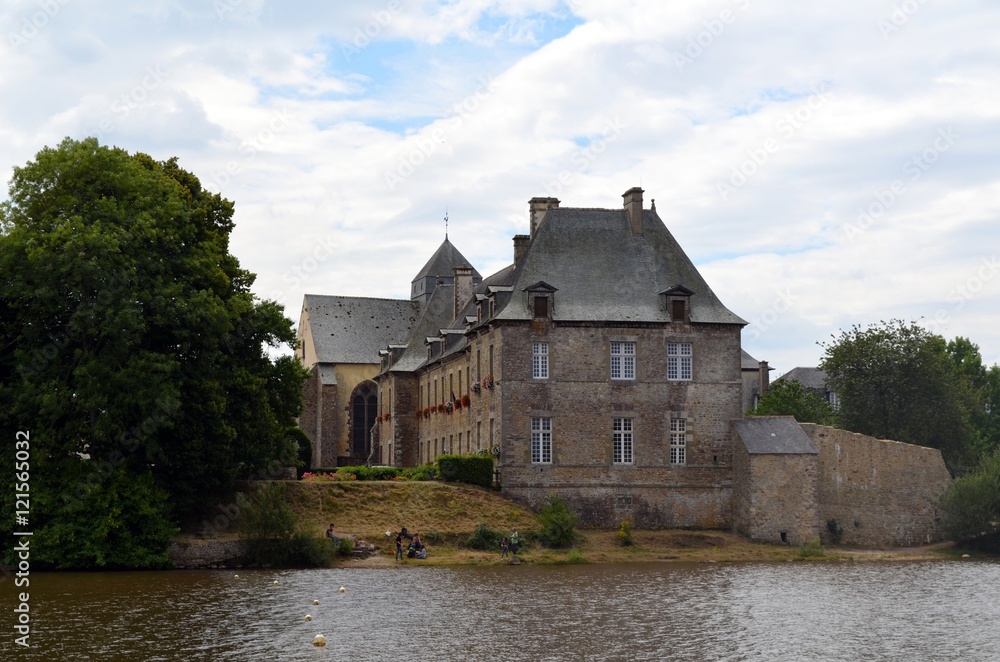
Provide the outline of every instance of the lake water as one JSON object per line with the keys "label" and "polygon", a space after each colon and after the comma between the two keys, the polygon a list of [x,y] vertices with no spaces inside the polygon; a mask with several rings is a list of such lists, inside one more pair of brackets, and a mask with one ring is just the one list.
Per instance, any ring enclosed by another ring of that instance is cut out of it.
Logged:
{"label": "lake water", "polygon": [[[265,571],[174,571],[170,572],[32,574],[30,578],[31,649],[14,646],[12,581],[3,582],[5,624],[0,659],[13,660],[527,660],[1000,660],[1000,562],[960,561],[753,564],[655,564],[548,567],[523,566],[432,568],[409,562],[404,568]],[[311,645],[317,632],[328,638],[325,649]]]}

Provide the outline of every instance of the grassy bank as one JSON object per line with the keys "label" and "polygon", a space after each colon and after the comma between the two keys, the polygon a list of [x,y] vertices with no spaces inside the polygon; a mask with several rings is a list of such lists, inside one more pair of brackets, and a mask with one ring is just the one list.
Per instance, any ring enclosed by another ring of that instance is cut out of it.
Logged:
{"label": "grassy bank", "polygon": [[[371,559],[350,561],[353,565],[393,565],[394,543],[385,533],[404,526],[412,533],[420,533],[431,552],[427,560],[406,562],[424,565],[478,564],[501,564],[499,549],[494,552],[469,549],[463,544],[479,523],[484,522],[492,528],[508,533],[515,527],[523,534],[540,529],[536,516],[520,504],[504,499],[496,491],[452,483],[387,481],[383,482],[301,482],[289,484],[288,499],[301,524],[321,534],[331,522],[335,523],[337,532],[365,540],[379,546],[379,553]],[[798,547],[753,543],[740,536],[720,531],[662,530],[633,530],[634,545],[620,545],[616,530],[585,530],[579,530],[579,542],[572,550],[552,550],[532,542],[521,556],[526,563],[557,564],[587,562],[719,562],[946,558],[946,551],[938,548],[883,551],[826,550],[821,556],[803,557]]]}

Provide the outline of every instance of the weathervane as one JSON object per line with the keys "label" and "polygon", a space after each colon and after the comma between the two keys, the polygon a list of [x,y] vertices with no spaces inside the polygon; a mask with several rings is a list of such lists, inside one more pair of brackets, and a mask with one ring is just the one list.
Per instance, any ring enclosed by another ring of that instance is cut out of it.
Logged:
{"label": "weathervane", "polygon": [[445,238],[447,241],[448,235],[448,219],[449,221],[447,208],[446,206],[446,212],[444,217],[445,227]]}

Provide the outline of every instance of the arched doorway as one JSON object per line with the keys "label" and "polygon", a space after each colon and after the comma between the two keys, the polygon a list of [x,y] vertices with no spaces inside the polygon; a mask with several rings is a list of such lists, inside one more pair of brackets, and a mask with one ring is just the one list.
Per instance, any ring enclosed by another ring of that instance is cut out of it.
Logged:
{"label": "arched doorway", "polygon": [[370,452],[369,432],[376,422],[378,404],[377,399],[377,388],[374,382],[366,381],[358,385],[354,390],[351,397],[351,415],[349,425],[349,450],[351,457],[365,459]]}

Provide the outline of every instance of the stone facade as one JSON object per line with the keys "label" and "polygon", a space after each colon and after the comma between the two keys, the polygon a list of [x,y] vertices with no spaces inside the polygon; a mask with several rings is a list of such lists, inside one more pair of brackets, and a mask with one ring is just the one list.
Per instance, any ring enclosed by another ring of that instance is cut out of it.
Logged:
{"label": "stone facade", "polygon": [[831,543],[833,537],[826,523],[833,519],[842,531],[841,544],[871,547],[910,546],[928,544],[942,540],[940,499],[953,483],[939,450],[893,441],[888,441],[814,424],[802,424],[802,428],[819,449],[818,482],[820,533],[824,542]]}

